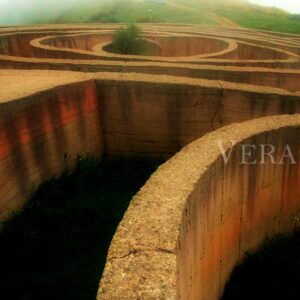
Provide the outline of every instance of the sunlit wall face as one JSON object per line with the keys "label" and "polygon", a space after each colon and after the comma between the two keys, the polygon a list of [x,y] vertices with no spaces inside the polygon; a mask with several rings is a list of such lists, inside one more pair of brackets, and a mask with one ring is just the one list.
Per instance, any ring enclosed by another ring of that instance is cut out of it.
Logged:
{"label": "sunlit wall face", "polygon": [[300,13],[300,1],[298,0],[250,0],[251,3],[253,3],[268,6],[281,8],[288,11],[292,13]]}

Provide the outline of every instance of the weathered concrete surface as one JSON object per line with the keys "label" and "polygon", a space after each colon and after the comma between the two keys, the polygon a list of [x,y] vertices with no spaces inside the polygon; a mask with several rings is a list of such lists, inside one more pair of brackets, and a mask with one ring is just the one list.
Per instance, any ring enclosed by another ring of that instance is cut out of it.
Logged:
{"label": "weathered concrete surface", "polygon": [[47,71],[26,71],[2,70],[0,74],[1,125],[0,130],[3,156],[0,183],[4,188],[0,190],[1,197],[0,206],[2,210],[0,219],[4,219],[12,212],[21,206],[33,190],[43,181],[60,173],[65,166],[64,156],[67,152],[74,161],[78,154],[83,153],[99,156],[103,153],[110,156],[121,155],[140,155],[169,157],[191,142],[209,132],[226,125],[268,115],[300,113],[300,95],[287,92],[279,89],[255,87],[250,85],[236,84],[226,82],[157,75],[108,73],[86,73]]}
{"label": "weathered concrete surface", "polygon": [[[144,37],[150,40],[157,42],[161,49],[161,53],[153,56],[174,57],[180,57],[193,56],[207,54],[214,55],[211,53],[218,53],[223,50],[227,49],[229,42],[223,39],[212,38],[197,36],[183,35],[175,36],[177,35],[159,34],[149,34],[145,33]],[[113,31],[108,32],[84,34],[80,33],[62,36],[54,36],[49,38],[39,39],[30,45],[39,48],[43,45],[47,45],[55,48],[43,48],[48,49],[59,50],[59,48],[81,49],[87,51],[95,51],[94,46],[100,44],[112,41]],[[107,55],[104,51],[101,55]],[[97,52],[101,52],[99,48]]]}
{"label": "weathered concrete surface", "polygon": [[[279,89],[255,87],[250,85],[236,84],[225,82],[156,75],[108,73],[86,73],[38,71],[22,71],[20,79],[26,77],[22,82],[14,80],[19,77],[17,71],[2,72],[3,83],[8,88],[3,88],[2,101],[9,101],[14,95],[20,98],[32,93],[73,82],[79,85],[81,81],[94,80],[96,84],[95,95],[99,108],[102,136],[106,155],[133,155],[140,154],[169,156],[177,152],[184,146],[208,132],[229,124],[269,115],[282,114],[291,114],[300,112],[300,96]],[[40,83],[36,78],[44,78]],[[17,91],[12,90],[13,86]]]}
{"label": "weathered concrete surface", "polygon": [[229,124],[269,115],[300,112],[299,96],[279,91],[275,94],[273,89],[260,88],[252,89],[248,86],[229,84],[224,82],[204,81],[196,81],[159,76],[141,76],[135,73],[132,81],[128,76],[123,76],[122,80],[97,80],[103,130],[103,136],[106,152],[111,155],[122,154],[172,155],[189,143],[208,132]]}
{"label": "weathered concrete surface", "polygon": [[[246,251],[256,249],[264,238],[294,229],[296,225],[295,220],[300,208],[300,142],[298,138],[300,134],[300,115],[269,117],[232,125],[215,131],[188,145],[160,168],[133,199],[119,227],[110,247],[106,266],[98,294],[98,299],[219,299],[233,267],[241,259]],[[241,154],[241,145],[256,145],[269,143],[277,147],[276,160],[280,159],[286,144],[290,145],[297,164],[290,165],[288,159],[282,164],[271,164],[269,159],[265,164],[240,164]],[[223,161],[217,141],[222,141],[227,153],[233,150],[228,165]],[[233,147],[232,140],[236,141]]]}
{"label": "weathered concrete surface", "polygon": [[104,46],[110,43],[114,30],[120,25],[76,25],[46,26],[11,28],[4,28],[0,30],[0,68],[21,69],[46,69],[91,72],[128,72],[152,74],[158,74],[235,82],[279,88],[295,92],[299,90],[300,70],[299,50],[300,41],[297,36],[288,34],[281,34],[238,28],[221,28],[212,26],[178,25],[171,24],[143,25],[144,36],[150,40],[155,41],[161,51],[154,51],[154,56],[143,56],[121,55],[109,53],[103,50]]}
{"label": "weathered concrete surface", "polygon": [[61,174],[66,165],[72,167],[78,154],[103,155],[124,155],[171,156],[183,147],[210,132],[217,130],[185,148],[158,171],[134,199],[114,239],[99,292],[99,299],[218,299],[231,270],[247,249],[255,249],[266,236],[290,230],[298,218],[299,202],[299,166],[279,165],[240,166],[238,162],[240,155],[238,144],[234,146],[230,164],[224,165],[215,143],[217,138],[257,144],[264,142],[272,143],[281,149],[288,142],[299,157],[299,116],[276,117],[220,128],[233,123],[269,116],[300,113],[300,36],[247,29],[189,25],[159,24],[143,25],[144,37],[155,44],[152,55],[136,56],[119,55],[106,52],[102,48],[110,42],[117,25],[71,25],[0,28],[0,222],[21,207],[38,185],[53,176]]}
{"label": "weathered concrete surface", "polygon": [[62,87],[53,88],[44,93],[39,93],[17,100],[2,103],[0,107],[0,139],[1,143],[0,152],[0,218],[2,221],[21,208],[30,195],[41,183],[54,176],[60,175],[66,166],[72,168],[79,154],[100,155],[103,148],[95,81],[86,81],[78,84],[72,84]]}

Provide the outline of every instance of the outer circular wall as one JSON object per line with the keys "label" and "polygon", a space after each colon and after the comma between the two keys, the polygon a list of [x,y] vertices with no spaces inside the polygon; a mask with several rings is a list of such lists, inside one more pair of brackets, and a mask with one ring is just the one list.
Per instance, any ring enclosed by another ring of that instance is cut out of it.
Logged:
{"label": "outer circular wall", "polygon": [[[98,295],[98,299],[192,299],[215,300],[219,298],[234,266],[243,256],[246,251],[255,249],[267,237],[294,229],[296,225],[295,220],[300,210],[300,140],[295,138],[300,136],[300,115],[270,117],[227,126],[207,135],[186,147],[160,168],[133,199],[127,212],[117,231],[110,248],[107,262]],[[241,154],[241,146],[248,143],[257,147],[261,144],[273,144],[276,148],[276,160],[280,160],[286,145],[290,145],[294,157],[298,163],[294,165],[288,164],[272,164],[268,160],[266,164],[240,164]],[[226,152],[233,151],[228,164],[224,164],[217,141],[222,141]],[[231,140],[236,141],[233,147]]]}

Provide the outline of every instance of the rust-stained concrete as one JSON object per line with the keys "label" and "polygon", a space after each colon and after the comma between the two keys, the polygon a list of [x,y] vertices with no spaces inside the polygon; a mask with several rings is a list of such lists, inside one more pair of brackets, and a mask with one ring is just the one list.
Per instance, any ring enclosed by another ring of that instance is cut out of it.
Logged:
{"label": "rust-stained concrete", "polygon": [[23,99],[33,94],[42,101],[54,89],[59,88],[64,91],[66,85],[72,84],[80,87],[84,81],[92,81],[95,87],[93,92],[99,108],[98,112],[104,146],[108,155],[133,154],[141,154],[170,156],[189,143],[208,132],[237,121],[243,121],[268,115],[283,114],[290,114],[300,112],[300,99],[299,95],[285,90],[219,81],[160,75],[153,75],[130,73],[84,73],[49,71],[4,71],[0,72],[2,91],[0,98],[3,108],[10,107],[9,102],[16,99],[15,103],[25,103]]}
{"label": "rust-stained concrete", "polygon": [[[98,299],[219,299],[230,273],[235,265],[243,256],[246,251],[255,249],[266,237],[295,229],[295,220],[300,208],[300,190],[299,186],[300,176],[300,142],[298,138],[300,133],[300,115],[269,117],[232,125],[217,130],[188,145],[160,168],[133,199],[112,241],[98,295]],[[280,157],[286,144],[290,145],[298,164],[292,166],[288,163],[273,165],[269,162],[265,164],[245,165],[240,164],[241,152],[240,144],[250,144],[257,145],[271,142],[278,150],[276,158]],[[224,163],[217,143],[220,139],[223,143],[226,151],[234,150],[228,164]],[[237,141],[232,149],[231,140]]]}
{"label": "rust-stained concrete", "polygon": [[[66,166],[72,168],[78,155],[134,156],[139,155],[170,157],[179,151],[177,155],[159,169],[134,199],[113,241],[98,295],[98,299],[218,299],[233,267],[248,249],[255,249],[265,237],[293,229],[298,218],[299,202],[299,165],[239,165],[240,143],[272,143],[280,150],[288,142],[299,160],[299,138],[300,112],[300,38],[296,35],[230,27],[164,24],[146,24],[142,26],[144,37],[153,47],[151,55],[137,56],[113,54],[106,51],[118,24],[84,25],[71,24],[0,28],[0,221],[4,220],[21,207],[42,182],[61,173]],[[225,166],[216,145],[217,138],[228,142],[225,149],[230,150],[230,139],[237,140],[230,162]]]}
{"label": "rust-stained concrete", "polygon": [[37,93],[18,100],[13,100],[0,104],[0,187],[0,220],[5,219],[21,208],[30,195],[41,183],[54,176],[59,176],[67,165],[71,169],[79,154],[89,154],[95,156],[101,155],[103,147],[95,81],[85,81],[78,84],[71,84],[66,86],[52,88],[45,93]]}
{"label": "rust-stained concrete", "polygon": [[[2,209],[1,218],[5,218],[8,214],[21,205],[35,188],[46,179],[61,172],[64,165],[64,155],[68,153],[74,160],[79,153],[91,154],[98,157],[103,153],[107,155],[140,155],[169,157],[191,142],[209,132],[229,124],[270,115],[300,113],[300,95],[285,90],[218,81],[161,75],[151,75],[136,73],[88,73],[49,71],[1,70],[0,74],[1,90],[0,101],[2,158],[4,165],[0,184],[6,188],[2,189],[0,205]],[[15,174],[8,177],[3,174]],[[22,180],[23,175],[27,180]]]}

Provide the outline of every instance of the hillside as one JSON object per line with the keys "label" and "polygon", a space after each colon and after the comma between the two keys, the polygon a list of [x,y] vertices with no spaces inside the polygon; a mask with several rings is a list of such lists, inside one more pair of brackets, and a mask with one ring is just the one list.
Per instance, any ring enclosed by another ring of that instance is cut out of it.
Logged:
{"label": "hillside", "polygon": [[160,4],[158,0],[87,0],[84,2],[76,0],[67,0],[58,5],[56,1],[48,2],[37,0],[11,0],[0,7],[0,25],[32,24],[49,23],[153,23],[182,23],[203,24],[227,26],[239,26],[260,29],[294,33],[300,33],[300,15],[293,15],[279,9],[269,8],[251,4],[245,0],[219,0],[215,1],[207,0],[166,0],[165,4]]}
{"label": "hillside", "polygon": [[245,0],[217,0],[213,1],[207,0],[202,0],[199,2],[192,0],[175,0],[177,1],[181,1],[187,5],[196,9],[204,9],[219,16],[227,18],[243,27],[274,31],[292,33],[300,33],[300,15],[291,14],[280,9],[252,4]]}

